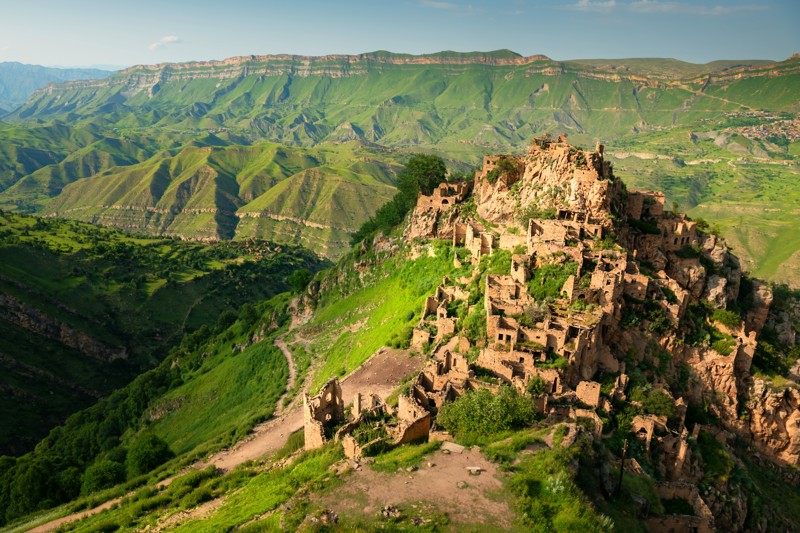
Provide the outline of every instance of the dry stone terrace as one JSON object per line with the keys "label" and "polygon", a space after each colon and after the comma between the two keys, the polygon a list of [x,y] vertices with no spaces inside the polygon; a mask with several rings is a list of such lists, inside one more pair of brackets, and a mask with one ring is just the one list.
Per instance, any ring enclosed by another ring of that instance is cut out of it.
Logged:
{"label": "dry stone terrace", "polygon": [[[665,195],[651,191],[626,191],[603,157],[602,145],[590,152],[570,146],[563,136],[558,139],[536,138],[525,156],[487,156],[472,182],[441,184],[431,196],[420,196],[405,235],[407,240],[443,239],[452,241],[457,268],[467,258],[474,267],[472,278],[444,279],[434,293],[426,299],[419,324],[413,331],[412,347],[432,355],[395,410],[383,404],[357,408],[336,436],[350,456],[356,456],[375,442],[357,444],[349,434],[360,424],[374,422],[376,409],[389,417],[383,442],[402,443],[419,438],[450,439],[436,427],[436,414],[443,404],[479,387],[495,390],[504,383],[526,393],[533,380],[543,384],[543,393],[532,399],[541,416],[551,422],[586,420],[597,438],[604,432],[600,413],[613,411],[612,401],[625,401],[629,382],[627,367],[645,360],[650,344],[670,356],[672,365],[688,364],[695,377],[685,397],[674,398],[663,378],[651,384],[673,404],[675,417],[640,415],[632,421],[632,438],[639,438],[648,451],[655,442],[663,453],[659,466],[664,480],[700,479],[691,458],[690,436],[696,439],[701,426],[685,427],[687,402],[712,402],[725,429],[748,438],[766,457],[796,465],[800,459],[799,397],[793,389],[756,407],[748,422],[736,415],[745,403],[739,392],[747,381],[765,311],[756,309],[750,319],[733,326],[710,322],[710,326],[731,337],[730,353],[721,353],[712,346],[686,346],[675,337],[690,304],[702,300],[721,310],[737,298],[742,274],[737,261],[718,238],[699,231],[695,222],[664,209]],[[686,497],[700,511],[681,527],[678,517],[649,524],[656,531],[689,526],[701,531],[714,529],[714,518],[697,490]],[[487,275],[481,284],[482,300],[471,303],[470,285],[480,274],[481,258],[501,251],[510,252],[509,275]],[[538,299],[531,294],[538,270],[546,266],[573,269],[555,295]],[[647,317],[639,330],[621,325],[625,310],[646,303],[659,309],[667,322],[649,328]],[[460,329],[458,308],[469,315],[482,308],[486,316],[486,338],[468,339]],[[315,414],[320,397],[307,400],[307,428],[327,423]],[[615,376],[612,389],[601,395],[602,385],[596,379],[602,374]],[[701,254],[717,265],[713,274],[700,263]],[[759,301],[768,308],[770,298],[759,285]],[[306,439],[306,447],[321,445],[316,428],[312,440]],[[684,489],[673,485],[663,485],[666,494]]]}

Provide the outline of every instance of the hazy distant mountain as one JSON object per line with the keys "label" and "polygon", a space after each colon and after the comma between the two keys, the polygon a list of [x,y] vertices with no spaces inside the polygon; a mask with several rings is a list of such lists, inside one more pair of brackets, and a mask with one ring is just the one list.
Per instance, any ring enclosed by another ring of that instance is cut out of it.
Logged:
{"label": "hazy distant mountain", "polygon": [[0,115],[14,109],[26,101],[34,92],[50,83],[76,80],[93,79],[100,79],[109,76],[112,72],[105,70],[85,68],[55,68],[24,64],[16,62],[1,62],[0,67]]}

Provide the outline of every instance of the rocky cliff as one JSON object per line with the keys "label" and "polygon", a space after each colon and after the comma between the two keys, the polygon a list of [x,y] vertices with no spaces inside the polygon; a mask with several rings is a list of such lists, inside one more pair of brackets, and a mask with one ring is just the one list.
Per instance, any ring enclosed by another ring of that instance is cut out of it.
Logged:
{"label": "rocky cliff", "polygon": [[[459,265],[468,258],[475,267],[474,281],[486,267],[486,258],[500,254],[509,263],[506,275],[484,275],[476,287],[469,277],[445,281],[427,301],[411,343],[420,347],[432,345],[436,363],[418,377],[419,405],[435,405],[483,385],[475,376],[487,372],[521,391],[542,390],[535,404],[547,421],[587,419],[596,438],[633,440],[639,448],[636,461],[668,482],[689,481],[700,485],[700,491],[678,497],[710,511],[702,523],[667,514],[656,528],[688,527],[766,530],[768,519],[758,510],[742,481],[728,475],[746,461],[769,465],[790,486],[800,482],[795,469],[800,462],[800,386],[781,377],[774,380],[763,377],[765,347],[779,330],[785,346],[796,341],[795,300],[783,298],[780,312],[770,312],[775,300],[772,287],[749,279],[724,241],[684,215],[665,210],[663,193],[627,190],[604,160],[602,145],[591,151],[571,146],[564,138],[536,138],[527,154],[486,156],[472,183],[444,183],[430,196],[420,196],[404,236],[410,243],[429,238],[449,239],[466,254],[455,253]],[[485,310],[485,334],[475,338],[459,328],[466,320],[452,311],[467,304],[466,316]],[[677,485],[663,486],[664,495],[680,489]],[[478,349],[476,362],[463,358]],[[459,342],[444,343],[455,334]],[[793,352],[793,369],[800,354]]]}

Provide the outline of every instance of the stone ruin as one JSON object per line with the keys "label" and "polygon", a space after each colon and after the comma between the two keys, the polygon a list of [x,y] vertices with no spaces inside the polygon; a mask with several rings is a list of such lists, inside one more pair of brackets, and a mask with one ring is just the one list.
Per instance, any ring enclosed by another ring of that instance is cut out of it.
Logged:
{"label": "stone ruin", "polygon": [[[399,445],[426,437],[431,428],[431,412],[419,403],[412,388],[409,394],[401,395],[396,409],[388,405],[378,395],[356,393],[349,413],[346,417],[341,386],[337,378],[332,378],[323,386],[318,395],[310,397],[306,394],[304,398],[304,422],[305,450],[321,448],[330,440],[341,443],[348,458],[360,457],[371,447],[384,443]],[[367,442],[359,442],[354,435],[357,429],[366,424],[371,424],[383,430],[383,434]]]}
{"label": "stone ruin", "polygon": [[[398,443],[424,438],[447,439],[435,426],[436,415],[443,404],[477,388],[497,389],[504,382],[524,392],[534,379],[543,383],[543,393],[534,399],[537,411],[549,421],[585,421],[599,439],[604,425],[596,410],[613,411],[612,401],[624,401],[629,381],[621,355],[632,354],[641,361],[649,350],[646,338],[620,325],[626,304],[654,302],[675,328],[681,323],[691,302],[703,298],[722,308],[737,297],[742,274],[722,243],[698,230],[695,222],[664,209],[664,194],[650,191],[625,191],[604,160],[601,145],[594,152],[575,150],[564,138],[535,140],[527,156],[487,156],[473,183],[443,184],[430,196],[420,196],[406,238],[449,239],[455,248],[465,248],[474,263],[500,249],[512,251],[509,275],[486,275],[483,301],[472,305],[465,286],[473,279],[444,280],[423,305],[422,318],[411,336],[413,348],[430,348],[433,356],[399,400],[397,410],[373,400],[368,412],[379,410],[387,420],[385,442]],[[797,465],[800,457],[800,393],[791,389],[783,395],[756,390],[762,401],[751,405],[753,416],[749,423],[738,418],[740,384],[747,382],[760,328],[767,314],[756,309],[739,325],[710,324],[735,341],[730,354],[723,355],[710,348],[686,346],[665,334],[655,347],[670,355],[673,365],[688,364],[696,378],[686,400],[714,400],[720,419],[727,429],[745,436],[767,456]],[[662,452],[661,472],[665,494],[679,493],[695,507],[695,517],[654,517],[649,524],[655,530],[714,530],[713,516],[700,495],[674,483],[684,479],[699,479],[688,442],[698,436],[699,424],[690,432],[685,426],[686,399],[672,399],[677,415],[671,421],[651,415],[637,416],[632,423],[633,437],[641,439],[647,451],[655,441]],[[576,262],[576,274],[569,276],[554,299],[536,302],[528,290],[535,269],[547,264],[562,264]],[[315,398],[308,400],[306,447],[324,442],[325,425],[344,412]],[[485,310],[487,336],[473,345],[467,338],[458,336],[456,310],[470,314],[478,304]],[[523,227],[513,215],[518,205],[540,202],[539,193],[550,195],[557,206],[553,218],[530,218]],[[336,434],[351,457],[364,452],[350,434],[367,419],[356,412]],[[496,168],[500,157],[517,159],[518,177],[491,183],[485,177]],[[706,272],[698,257],[702,252],[727,274],[724,284]],[[480,218],[460,214],[458,207],[471,193]],[[616,376],[609,394],[601,394],[601,384],[593,380],[603,372]],[[475,378],[478,369],[495,377],[493,382]],[[622,247],[603,241],[614,232]],[[618,218],[626,218],[632,228],[614,225]],[[477,352],[477,361],[470,363],[465,354]],[[770,303],[771,297],[759,294],[760,301]],[[333,387],[327,383],[320,396]]]}
{"label": "stone ruin", "polygon": [[319,394],[311,398],[305,392],[303,405],[305,449],[321,448],[328,439],[327,433],[345,420],[341,386],[337,378],[333,378],[324,384]]}

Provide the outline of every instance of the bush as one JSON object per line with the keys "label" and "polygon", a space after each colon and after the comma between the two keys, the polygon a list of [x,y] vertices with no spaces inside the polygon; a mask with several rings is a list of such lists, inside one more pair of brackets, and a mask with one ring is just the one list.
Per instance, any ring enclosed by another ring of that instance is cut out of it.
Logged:
{"label": "bush", "polygon": [[535,415],[533,404],[529,398],[518,394],[515,390],[504,385],[496,395],[489,390],[483,389],[468,392],[453,402],[444,404],[437,417],[437,423],[455,435],[466,438],[490,435],[516,428],[524,427],[533,422]]}
{"label": "bush", "polygon": [[529,380],[527,387],[527,393],[535,397],[539,396],[545,392],[546,383],[542,377],[537,375]]}
{"label": "bush", "polygon": [[109,460],[100,460],[87,468],[82,479],[81,494],[89,494],[104,489],[115,486],[117,484],[125,481],[125,467],[120,463]]}
{"label": "bush", "polygon": [[698,436],[698,446],[701,456],[701,462],[704,472],[704,481],[709,482],[721,481],[726,482],[731,471],[733,469],[734,463],[724,446],[711,435],[702,430]]}
{"label": "bush", "polygon": [[288,278],[289,285],[291,286],[294,291],[299,293],[305,289],[312,278],[312,274],[307,268],[303,268],[293,272]]}
{"label": "bush", "polygon": [[738,313],[729,310],[715,309],[711,315],[711,319],[724,325],[733,328],[740,326],[741,318]]}
{"label": "bush", "polygon": [[753,365],[762,372],[768,375],[773,375],[788,376],[790,369],[800,357],[800,345],[790,346],[784,346],[779,343],[777,339],[777,335],[773,329],[765,328],[762,338],[759,339],[753,361]]}
{"label": "bush", "polygon": [[528,287],[530,294],[535,300],[540,301],[551,298],[558,298],[564,284],[570,276],[577,274],[578,263],[571,261],[563,264],[558,264],[544,265],[536,269],[533,273],[532,279],[528,283]]}
{"label": "bush", "polygon": [[546,208],[541,208],[535,204],[530,204],[527,206],[516,211],[516,219],[523,229],[527,229],[531,219],[543,219],[552,220],[557,218],[557,211],[554,207]]}
{"label": "bush", "polygon": [[174,457],[174,454],[169,448],[166,442],[152,434],[148,434],[136,440],[130,448],[126,460],[126,464],[130,477],[135,477],[149,472]]}
{"label": "bush", "polygon": [[656,390],[649,393],[642,402],[642,406],[645,412],[659,416],[665,416],[670,419],[675,413],[675,409],[674,402],[670,396],[663,390]]}

